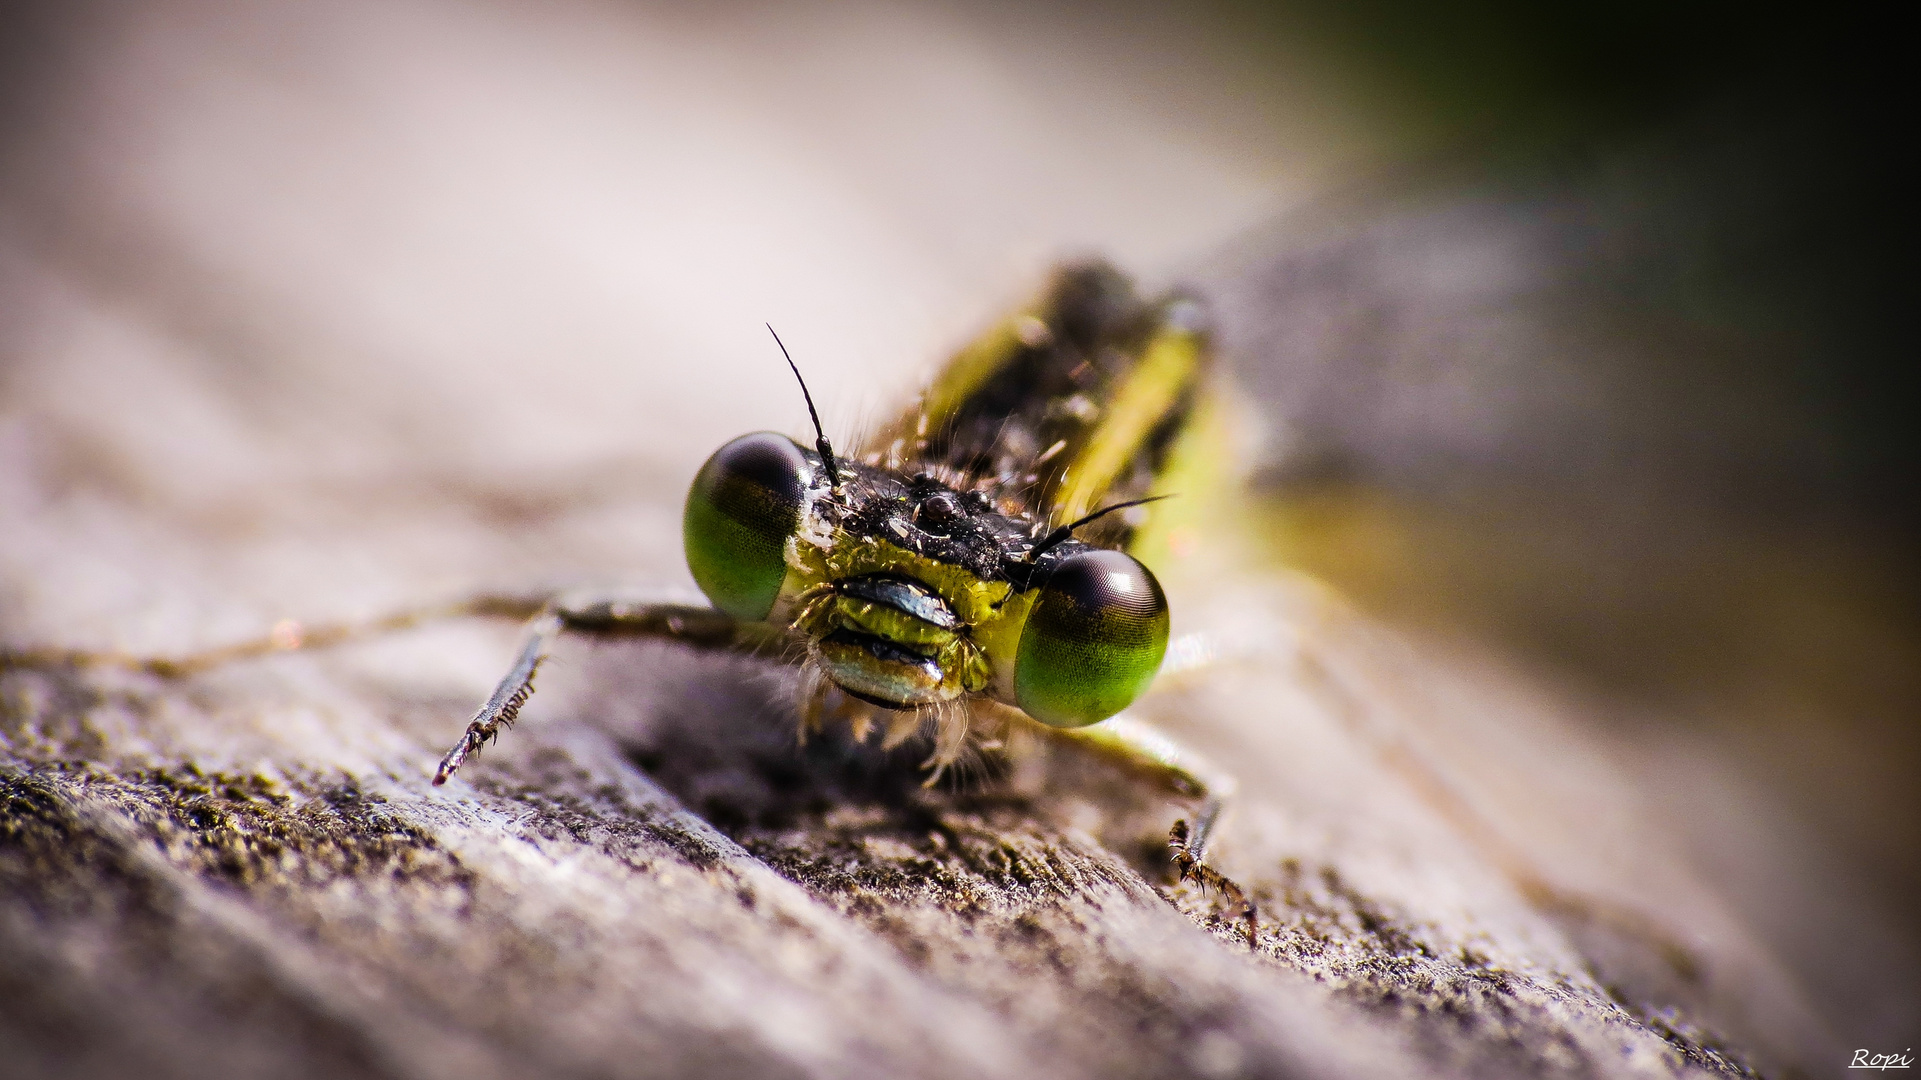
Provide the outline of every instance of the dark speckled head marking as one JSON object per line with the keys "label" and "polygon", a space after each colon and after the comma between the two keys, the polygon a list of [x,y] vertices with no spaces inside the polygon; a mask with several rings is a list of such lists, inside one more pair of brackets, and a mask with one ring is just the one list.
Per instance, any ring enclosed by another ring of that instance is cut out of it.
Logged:
{"label": "dark speckled head marking", "polygon": [[[1153,677],[1167,640],[1167,604],[1151,571],[1126,552],[1155,513],[1170,456],[1188,428],[1208,363],[1196,303],[1183,298],[1144,302],[1120,274],[1098,263],[1059,271],[1039,301],[1006,319],[948,363],[915,408],[849,455],[836,457],[821,434],[813,451],[772,433],[746,436],[714,455],[689,496],[687,535],[690,568],[717,605],[742,617],[780,620],[805,636],[815,668],[842,691],[894,710],[937,707],[975,695],[987,695],[1056,727],[1093,723],[1124,707]],[[757,499],[772,508],[764,520],[741,521],[731,510]],[[763,540],[784,536],[777,564]],[[761,607],[766,583],[780,579],[771,603]],[[1115,503],[1139,503],[1122,512],[1094,514]]]}

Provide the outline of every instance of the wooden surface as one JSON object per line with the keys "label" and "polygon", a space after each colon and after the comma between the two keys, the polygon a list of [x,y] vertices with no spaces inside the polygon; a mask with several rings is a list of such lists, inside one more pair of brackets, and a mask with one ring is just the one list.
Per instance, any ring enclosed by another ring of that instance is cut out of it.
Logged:
{"label": "wooden surface", "polygon": [[[1158,695],[1147,709],[1234,770],[1248,790],[1219,841],[1219,860],[1262,904],[1260,945],[1250,952],[1192,887],[1171,888],[1158,839],[1176,809],[1135,778],[1059,750],[959,792],[918,788],[917,744],[888,755],[835,738],[795,747],[778,679],[741,662],[691,662],[648,647],[570,649],[523,728],[445,790],[426,784],[434,746],[459,725],[461,698],[435,689],[424,673],[504,655],[504,633],[449,627],[320,656],[287,656],[173,683],[97,671],[10,672],[7,689],[6,985],[10,1060],[22,1074],[491,1075],[1033,1075],[1672,1075],[1740,1070],[1820,1038],[1779,972],[1670,853],[1628,824],[1632,812],[1594,750],[1514,688],[1467,685],[1360,624],[1271,585],[1261,590],[1254,654]],[[1430,740],[1438,729],[1483,776],[1440,776]],[[1588,852],[1578,839],[1596,817],[1632,851]],[[1527,807],[1531,821],[1498,822],[1501,804]],[[1522,845],[1566,830],[1562,850]]]}
{"label": "wooden surface", "polygon": [[[1169,579],[1177,633],[1212,652],[1212,664],[1164,680],[1139,709],[1241,781],[1213,855],[1261,905],[1254,948],[1221,925],[1214,898],[1172,883],[1163,840],[1183,805],[1113,766],[1043,740],[931,790],[920,787],[920,742],[887,753],[839,734],[797,745],[790,675],[766,665],[621,644],[564,646],[519,727],[439,790],[431,766],[512,655],[513,626],[466,619],[169,678],[97,663],[0,668],[0,1073],[9,1076],[1299,1076],[1827,1076],[1858,1042],[1913,1030],[1909,942],[1858,892],[1711,743],[1607,726],[1611,708],[1484,643],[1389,626],[1240,537],[1219,537],[1199,569]],[[873,12],[816,37],[579,5],[470,11],[430,4],[264,8],[241,23],[150,11],[57,25],[0,190],[0,644],[168,657],[495,590],[625,581],[649,595],[686,597],[677,518],[686,478],[723,438],[804,418],[759,324],[772,317],[807,368],[830,424],[854,428],[1073,243],[1150,263],[1273,198],[1271,162],[1196,143],[1049,108],[1051,82],[975,102],[988,119],[962,157],[1014,130],[1073,181],[946,221],[872,166],[911,132],[850,106],[831,57],[898,57],[921,104],[987,86],[1015,46],[950,20],[910,34]],[[1254,385],[1267,362],[1294,269],[1210,285]],[[653,108],[711,61],[723,75],[778,61],[801,65],[705,86],[683,114]],[[895,53],[845,31],[875,24],[906,34]],[[1102,162],[1181,162],[1131,179]],[[709,155],[674,173],[661,147]],[[1389,458],[1427,453],[1360,433]]]}

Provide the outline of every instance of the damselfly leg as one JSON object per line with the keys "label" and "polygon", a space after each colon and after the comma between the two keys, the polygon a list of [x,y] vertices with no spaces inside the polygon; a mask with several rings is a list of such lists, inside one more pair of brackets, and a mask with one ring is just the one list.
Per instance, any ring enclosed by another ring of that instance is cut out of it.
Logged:
{"label": "damselfly leg", "polygon": [[1236,790],[1236,781],[1146,722],[1125,712],[1095,726],[1076,729],[1050,729],[1050,734],[1082,744],[1127,767],[1155,775],[1177,793],[1197,803],[1192,820],[1177,820],[1169,832],[1168,846],[1181,880],[1192,880],[1204,889],[1214,889],[1228,905],[1230,920],[1242,922],[1249,945],[1255,945],[1258,925],[1256,905],[1240,885],[1205,862],[1207,847],[1224,809]]}
{"label": "damselfly leg", "polygon": [[534,677],[557,637],[566,632],[601,638],[648,639],[675,643],[698,651],[722,652],[780,658],[793,646],[785,631],[768,623],[743,622],[712,608],[669,603],[652,603],[602,595],[576,594],[552,600],[529,621],[514,663],[438,766],[432,783],[443,785],[468,757],[512,725],[532,692]]}

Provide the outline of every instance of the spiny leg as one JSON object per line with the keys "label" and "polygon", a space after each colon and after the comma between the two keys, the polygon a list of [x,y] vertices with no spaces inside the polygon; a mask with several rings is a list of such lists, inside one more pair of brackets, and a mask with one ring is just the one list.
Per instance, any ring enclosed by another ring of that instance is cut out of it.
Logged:
{"label": "spiny leg", "polygon": [[470,722],[462,736],[440,762],[432,782],[437,786],[445,783],[471,754],[498,737],[502,728],[511,727],[533,690],[533,680],[556,638],[566,631],[608,638],[625,637],[670,641],[696,649],[777,658],[787,653],[790,643],[783,630],[765,623],[742,623],[717,610],[678,604],[637,602],[607,597],[572,596],[551,602],[530,621],[514,664]]}
{"label": "spiny leg", "polygon": [[1186,818],[1175,822],[1169,833],[1168,846],[1181,880],[1193,880],[1204,889],[1215,888],[1244,926],[1250,948],[1257,943],[1257,906],[1240,885],[1205,862],[1205,849],[1226,804],[1237,788],[1237,782],[1147,723],[1123,713],[1098,724],[1080,729],[1049,729],[1054,733],[1090,746],[1131,767],[1159,774],[1181,793],[1199,801],[1191,823]]}
{"label": "spiny leg", "polygon": [[1244,922],[1248,944],[1252,947],[1257,944],[1258,917],[1256,904],[1240,885],[1204,862],[1201,849],[1191,841],[1186,820],[1178,820],[1170,830],[1168,842],[1172,858],[1179,870],[1181,880],[1193,880],[1204,889],[1215,888]]}

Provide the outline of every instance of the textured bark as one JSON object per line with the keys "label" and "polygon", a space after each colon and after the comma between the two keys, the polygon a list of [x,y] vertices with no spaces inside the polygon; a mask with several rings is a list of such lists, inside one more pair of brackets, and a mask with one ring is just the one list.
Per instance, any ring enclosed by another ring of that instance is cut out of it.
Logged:
{"label": "textured bark", "polygon": [[[1208,645],[1214,662],[1160,684],[1139,709],[1241,782],[1212,856],[1260,905],[1259,939],[1250,949],[1211,896],[1172,881],[1164,838],[1182,802],[1086,751],[1036,737],[931,789],[920,786],[924,741],[885,751],[838,732],[796,743],[790,674],[768,664],[635,644],[565,644],[519,726],[438,790],[430,769],[512,654],[511,626],[470,618],[173,675],[39,655],[0,668],[0,1072],[8,1076],[670,1076],[1791,1076],[1838,1065],[1857,1035],[1899,1037],[1915,1008],[1904,943],[1822,870],[1715,753],[1599,723],[1607,709],[1488,650],[1388,628],[1320,586],[1220,537],[1201,570],[1168,578],[1178,634]],[[622,235],[619,258],[576,235],[532,215],[510,164],[562,160],[543,184],[597,198],[603,165],[650,210],[688,195],[602,147],[615,125],[571,124],[582,108],[674,99],[688,73],[669,44],[705,25],[559,3],[538,10],[337,4],[323,16],[267,5],[229,35],[222,15],[120,14],[78,26],[9,153],[0,203],[0,646],[175,657],[272,632],[288,645],[324,626],[492,590],[616,580],[684,598],[677,515],[685,478],[721,437],[803,416],[775,356],[750,367],[766,312],[729,307],[747,256],[703,272],[693,250],[645,248],[666,224]],[[1214,285],[1226,335],[1257,386],[1288,370],[1290,317],[1326,316],[1321,280],[1351,273],[1341,298],[1379,283],[1361,255],[1428,267],[1364,230]],[[412,142],[568,88],[489,170],[405,163]],[[895,249],[849,226],[841,275],[805,298],[856,325],[900,284]],[[1791,970],[1748,914],[1757,881],[1812,880],[1779,909],[1850,944]],[[1278,419],[1363,416],[1337,436],[1393,476],[1432,451],[1344,404],[1295,393]],[[818,394],[901,378],[894,354],[842,356],[793,334]],[[711,306],[599,293],[599,257],[651,288],[712,271]],[[758,148],[763,129],[738,120],[732,74],[686,115]],[[1638,786],[1653,772],[1704,792],[1720,816],[1697,822]],[[983,249],[956,277],[924,266],[918,303],[1001,268]],[[461,236],[492,213],[502,248],[476,277]],[[1851,1015],[1805,991],[1808,970],[1859,984]],[[772,199],[789,177],[773,151],[735,163]],[[1413,344],[1350,337],[1368,357],[1486,339],[1441,333]],[[773,118],[810,116],[775,79],[747,96]],[[1115,243],[1163,244],[1119,199]],[[1338,388],[1345,373],[1396,384],[1351,356],[1309,373]],[[739,71],[810,49],[751,38]],[[848,206],[886,191],[903,218],[917,195],[844,183]],[[943,336],[882,321],[884,345]],[[831,126],[796,137],[838,154],[846,134]],[[1447,327],[1460,311],[1417,309],[1410,325]],[[797,271],[748,301],[811,281]]]}
{"label": "textured bark", "polygon": [[[1370,699],[1420,666],[1413,656],[1371,673],[1346,672],[1324,646],[1211,674],[1209,689],[1165,692],[1157,703],[1250,787],[1220,843],[1221,864],[1253,891],[1264,911],[1259,946],[1250,952],[1192,887],[1171,887],[1159,836],[1176,809],[1136,778],[1059,749],[959,791],[920,789],[913,743],[890,755],[834,737],[795,747],[779,692],[735,663],[689,663],[654,650],[605,648],[555,683],[568,704],[542,710],[448,790],[426,785],[433,737],[458,727],[455,705],[365,684],[372,642],[346,657],[290,657],[175,684],[96,671],[18,671],[8,674],[5,881],[9,1000],[9,1052],[28,1072],[307,1075],[731,1074],[912,1075],[1662,1075],[1746,1072],[1769,1032],[1751,1028],[1737,1052],[1710,1026],[1763,1009],[1801,1020],[1768,994],[1771,976],[1740,940],[1696,946],[1715,914],[1655,893],[1695,882],[1608,881],[1592,896],[1556,886],[1465,804],[1473,789],[1432,790],[1428,764],[1409,765],[1404,719]],[[488,639],[447,631],[448,648],[489,656]],[[1553,729],[1540,736],[1565,769],[1582,765]],[[1231,702],[1281,706],[1251,719]]]}

